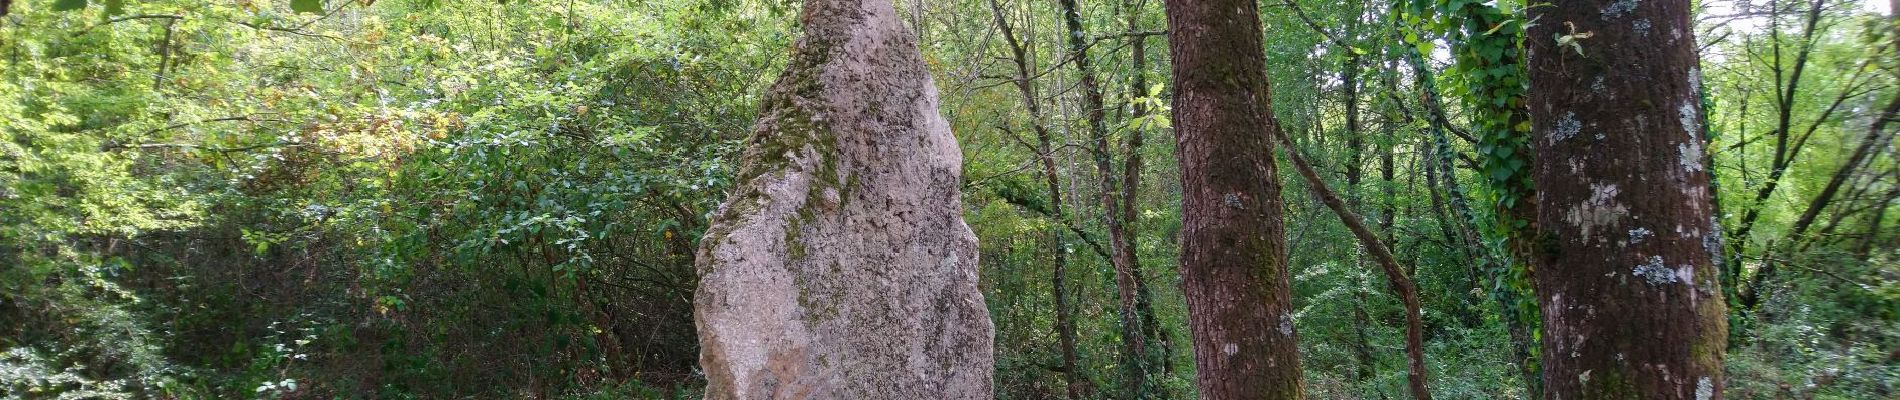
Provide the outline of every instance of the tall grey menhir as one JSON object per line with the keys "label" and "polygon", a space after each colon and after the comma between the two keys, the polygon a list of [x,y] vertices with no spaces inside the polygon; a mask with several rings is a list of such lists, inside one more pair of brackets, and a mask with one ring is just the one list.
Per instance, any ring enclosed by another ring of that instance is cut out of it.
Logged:
{"label": "tall grey menhir", "polygon": [[975,399],[992,397],[993,327],[977,284],[975,237],[962,219],[959,195],[961,153],[940,112],[937,90],[915,43],[888,0],[810,0],[801,15],[805,36],[796,43],[787,69],[765,95],[754,131],[746,146],[736,189],[712,220],[698,253],[699,288],[694,304],[709,399],[822,398],[857,399]]}

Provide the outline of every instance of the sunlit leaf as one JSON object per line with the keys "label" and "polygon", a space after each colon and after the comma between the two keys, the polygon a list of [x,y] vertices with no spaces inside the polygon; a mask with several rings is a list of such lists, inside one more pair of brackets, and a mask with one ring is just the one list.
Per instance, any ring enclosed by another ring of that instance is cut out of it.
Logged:
{"label": "sunlit leaf", "polygon": [[323,12],[323,7],[322,0],[291,0],[290,4],[292,11],[300,13],[319,13]]}

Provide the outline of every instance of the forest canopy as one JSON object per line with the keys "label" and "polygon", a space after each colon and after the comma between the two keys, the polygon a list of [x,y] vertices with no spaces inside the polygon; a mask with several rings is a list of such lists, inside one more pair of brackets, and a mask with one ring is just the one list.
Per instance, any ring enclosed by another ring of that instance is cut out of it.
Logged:
{"label": "forest canopy", "polygon": [[[858,48],[824,41],[823,0],[0,0],[0,357],[0,398],[702,398],[722,375],[705,368],[701,277],[738,260],[712,260],[759,192],[752,184],[794,164],[817,177],[810,195],[788,200],[846,211],[878,206],[853,197],[916,180],[853,175],[879,165],[955,167],[920,203],[962,205],[938,225],[966,225],[976,240],[965,250],[956,235],[927,236],[975,274],[972,309],[993,324],[990,383],[995,399],[1222,398],[1199,382],[1197,357],[1238,350],[1203,346],[1205,310],[1274,312],[1266,333],[1285,332],[1293,395],[1311,398],[1537,398],[1594,380],[1588,370],[1552,357],[1577,303],[1611,289],[1552,280],[1620,259],[1605,282],[1640,292],[1681,282],[1693,307],[1586,310],[1697,317],[1678,347],[1715,370],[1720,398],[1876,399],[1900,396],[1900,64],[1900,23],[1891,0],[1636,0],[1541,3],[1511,0],[1239,1],[1259,9],[1252,42],[1215,35],[1171,48],[1189,25],[1192,7],[1229,0],[891,0],[891,30],[866,30],[905,56],[870,64],[906,73],[888,101],[823,116],[800,113],[841,86],[797,71],[842,62]],[[1221,244],[1203,240],[1218,208],[1275,210],[1234,229],[1279,226],[1237,276],[1285,282],[1246,302],[1194,303],[1216,275],[1195,263]],[[852,151],[930,149],[931,144],[837,142],[850,112],[927,139],[940,115],[956,151],[878,158]],[[817,243],[797,232],[833,232],[839,249],[878,230],[791,211],[783,243]],[[1599,250],[1644,243],[1700,250],[1696,263]],[[1690,224],[1615,225],[1607,217],[1628,214],[1698,218]],[[840,297],[812,290],[795,299],[820,318],[851,312],[816,306]],[[775,257],[825,261],[830,248],[787,244]],[[1271,172],[1230,186],[1216,177],[1245,175],[1238,152]],[[1267,97],[1206,102],[1222,86],[1259,91]],[[1661,328],[1603,342],[1678,339]],[[1598,370],[1594,381],[1638,380]],[[1196,51],[1247,42],[1247,51]],[[1250,119],[1211,119],[1237,109]]]}

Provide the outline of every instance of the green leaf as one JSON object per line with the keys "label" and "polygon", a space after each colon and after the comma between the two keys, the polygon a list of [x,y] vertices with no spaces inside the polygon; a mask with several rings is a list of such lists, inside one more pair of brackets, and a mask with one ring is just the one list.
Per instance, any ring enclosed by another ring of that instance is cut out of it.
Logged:
{"label": "green leaf", "polygon": [[291,0],[290,6],[293,11],[300,13],[321,13],[323,10],[322,0]]}
{"label": "green leaf", "polygon": [[118,15],[124,13],[124,0],[105,0],[104,5],[105,13],[108,15]]}
{"label": "green leaf", "polygon": [[88,2],[85,0],[55,0],[52,7],[56,11],[67,11],[78,10],[86,7]]}
{"label": "green leaf", "polygon": [[1494,167],[1488,172],[1493,181],[1501,182],[1505,181],[1511,176],[1512,172],[1509,168],[1500,168]]}
{"label": "green leaf", "polygon": [[1502,55],[1503,49],[1499,47],[1486,47],[1478,49],[1478,50],[1485,61],[1494,63],[1497,62]]}

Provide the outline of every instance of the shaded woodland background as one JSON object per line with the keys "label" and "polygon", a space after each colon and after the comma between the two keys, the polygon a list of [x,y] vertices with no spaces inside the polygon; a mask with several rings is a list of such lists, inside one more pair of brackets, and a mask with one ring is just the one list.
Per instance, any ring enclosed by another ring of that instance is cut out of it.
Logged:
{"label": "shaded woodland background", "polygon": [[[691,309],[695,243],[732,179],[759,100],[795,40],[798,2],[776,0],[520,1],[55,1],[15,2],[0,22],[0,325],[0,392],[12,397],[181,398],[696,398],[700,381]],[[1180,176],[1172,147],[1165,24],[1158,1],[899,0],[942,91],[944,110],[964,150],[964,215],[980,239],[982,285],[996,326],[997,398],[1193,398],[1193,368],[1177,274]],[[1733,267],[1721,276],[1729,302],[1728,397],[1866,399],[1900,397],[1900,165],[1891,106],[1900,78],[1892,3],[1805,0],[1699,2],[1696,17],[1716,193]],[[1536,392],[1538,312],[1525,267],[1510,260],[1496,210],[1526,178],[1510,145],[1530,129],[1512,122],[1526,87],[1521,47],[1525,40],[1524,2],[1266,0],[1262,4],[1275,113],[1296,146],[1402,258],[1420,288],[1432,392],[1442,398],[1525,398]],[[1403,307],[1343,225],[1285,168],[1287,240],[1308,393],[1315,398],[1406,398]],[[1565,45],[1587,55],[1591,41],[1575,37]],[[1120,290],[1137,291],[1139,304],[1120,305]],[[1116,254],[1135,272],[1117,277]],[[1124,306],[1141,317],[1124,324]]]}

